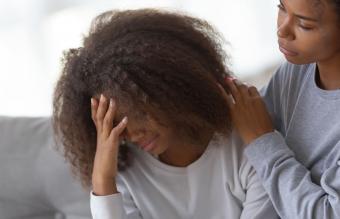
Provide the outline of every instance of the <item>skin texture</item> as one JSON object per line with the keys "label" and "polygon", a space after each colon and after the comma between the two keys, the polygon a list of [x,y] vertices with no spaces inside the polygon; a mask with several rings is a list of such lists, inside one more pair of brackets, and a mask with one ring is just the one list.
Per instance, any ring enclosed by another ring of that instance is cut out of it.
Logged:
{"label": "skin texture", "polygon": [[[321,89],[329,90],[340,89],[340,17],[339,2],[327,0],[316,1],[306,0],[280,0],[277,23],[278,29],[278,40],[279,48],[289,62],[296,64],[306,64],[316,62],[318,69],[316,81],[318,85]],[[229,103],[234,124],[244,141],[248,144],[266,133],[273,131],[273,126],[263,101],[255,87],[249,87],[236,80],[227,80],[226,83],[231,91],[231,97],[225,92],[225,98]]]}
{"label": "skin texture", "polygon": [[[64,54],[62,73],[55,88],[53,103],[53,126],[58,145],[63,149],[66,160],[70,162],[74,174],[79,177],[84,187],[89,189],[92,184],[101,195],[107,190],[114,192],[114,179],[118,171],[123,171],[133,163],[133,157],[129,147],[119,143],[124,139],[134,147],[140,147],[148,153],[159,157],[160,161],[173,166],[184,167],[198,159],[204,151],[214,132],[228,136],[231,130],[231,123],[228,105],[221,94],[217,83],[222,84],[225,77],[232,75],[226,64],[227,57],[220,44],[224,41],[215,30],[205,21],[182,14],[150,9],[141,10],[109,11],[100,15],[93,20],[90,31],[84,39],[81,47],[71,49]],[[112,137],[108,134],[117,128],[126,115],[128,123]],[[108,107],[111,99],[114,104],[112,110]],[[157,136],[153,144],[146,145]],[[102,94],[102,102],[98,102]]]}

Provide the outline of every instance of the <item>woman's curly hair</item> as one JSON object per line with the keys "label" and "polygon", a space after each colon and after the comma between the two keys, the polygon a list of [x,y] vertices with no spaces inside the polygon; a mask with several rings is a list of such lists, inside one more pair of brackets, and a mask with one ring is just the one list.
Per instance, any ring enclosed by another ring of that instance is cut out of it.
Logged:
{"label": "woman's curly hair", "polygon": [[[174,128],[178,134],[189,141],[197,143],[202,140],[200,133],[208,130],[229,135],[231,128],[229,110],[216,83],[223,83],[224,78],[231,74],[226,65],[228,58],[222,47],[223,39],[213,27],[203,20],[176,12],[162,11],[154,9],[139,9],[141,10],[108,11],[97,16],[93,21],[88,35],[84,39],[82,47],[70,49],[64,53],[62,74],[57,82],[53,96],[53,113],[52,120],[56,143],[62,147],[65,158],[71,163],[72,172],[79,177],[83,186],[87,187],[91,186],[91,178],[96,146],[96,128],[91,117],[91,111],[90,98],[102,93],[108,98],[112,97],[116,100],[118,108],[122,105],[129,117],[138,118],[149,114],[160,124]],[[128,148],[120,148],[118,169],[121,171],[128,166]]]}
{"label": "woman's curly hair", "polygon": [[335,7],[336,11],[338,15],[338,21],[340,21],[340,0],[333,0],[333,3]]}

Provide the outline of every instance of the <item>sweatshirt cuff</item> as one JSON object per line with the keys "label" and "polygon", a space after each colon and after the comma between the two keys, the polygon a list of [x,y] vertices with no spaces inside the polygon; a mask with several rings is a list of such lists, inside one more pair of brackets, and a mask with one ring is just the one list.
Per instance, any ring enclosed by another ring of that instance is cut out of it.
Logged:
{"label": "sweatshirt cuff", "polygon": [[283,156],[294,156],[294,154],[287,145],[284,138],[279,132],[275,130],[274,132],[267,133],[256,139],[246,146],[244,153],[249,161],[255,168],[258,172],[261,168],[266,166],[271,161]]}
{"label": "sweatshirt cuff", "polygon": [[90,204],[91,212],[93,219],[122,219],[124,218],[124,214],[123,201],[121,193],[117,193],[109,195],[99,196],[94,194],[92,189],[90,195]]}

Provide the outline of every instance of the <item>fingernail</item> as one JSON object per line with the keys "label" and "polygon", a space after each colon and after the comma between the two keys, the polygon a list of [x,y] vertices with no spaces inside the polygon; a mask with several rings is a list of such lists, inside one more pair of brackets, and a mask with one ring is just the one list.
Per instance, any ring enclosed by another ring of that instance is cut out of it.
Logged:
{"label": "fingernail", "polygon": [[221,84],[217,84],[217,85],[220,89],[224,90],[224,88]]}
{"label": "fingernail", "polygon": [[234,83],[238,85],[242,85],[242,82],[237,79],[232,80],[234,81]]}
{"label": "fingernail", "polygon": [[91,105],[94,105],[94,101],[92,97],[91,100]]}
{"label": "fingernail", "polygon": [[127,121],[127,117],[126,115],[123,119],[123,123],[126,123]]}
{"label": "fingernail", "polygon": [[225,81],[230,82],[231,82],[235,79],[233,77],[229,76],[230,77],[227,77],[226,76]]}
{"label": "fingernail", "polygon": [[112,98],[110,98],[110,107],[113,107],[114,104]]}

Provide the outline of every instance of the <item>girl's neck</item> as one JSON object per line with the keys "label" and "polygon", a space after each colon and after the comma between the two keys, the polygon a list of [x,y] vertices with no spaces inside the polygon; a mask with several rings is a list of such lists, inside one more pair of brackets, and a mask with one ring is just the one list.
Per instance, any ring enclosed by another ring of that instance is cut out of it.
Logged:
{"label": "girl's neck", "polygon": [[204,141],[201,145],[197,145],[181,144],[173,144],[177,146],[175,146],[168,149],[163,153],[159,155],[159,160],[162,162],[172,166],[181,167],[185,167],[189,165],[194,162],[201,157],[201,156],[205,151],[210,141],[213,136],[213,133],[207,133],[204,137]]}
{"label": "girl's neck", "polygon": [[339,55],[331,60],[323,61],[321,61],[317,63],[318,73],[316,78],[316,82],[321,89],[328,90],[333,90],[340,89],[340,55]]}

